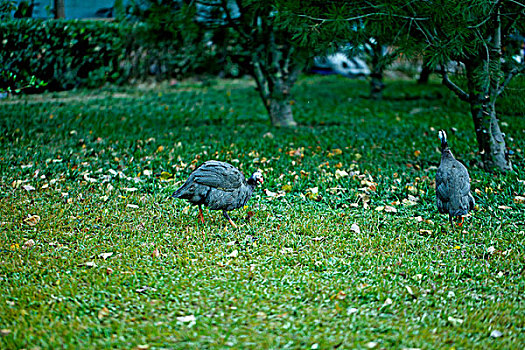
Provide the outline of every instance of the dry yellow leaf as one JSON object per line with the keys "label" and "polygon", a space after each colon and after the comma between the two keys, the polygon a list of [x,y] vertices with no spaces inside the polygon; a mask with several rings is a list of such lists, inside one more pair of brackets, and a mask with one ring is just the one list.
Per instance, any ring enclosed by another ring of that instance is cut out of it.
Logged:
{"label": "dry yellow leaf", "polygon": [[30,226],[34,226],[38,224],[39,223],[41,219],[40,216],[36,215],[27,215],[29,216],[25,219],[24,220],[25,223]]}
{"label": "dry yellow leaf", "polygon": [[524,204],[525,202],[525,197],[521,196],[516,196],[514,199],[514,203],[520,204]]}

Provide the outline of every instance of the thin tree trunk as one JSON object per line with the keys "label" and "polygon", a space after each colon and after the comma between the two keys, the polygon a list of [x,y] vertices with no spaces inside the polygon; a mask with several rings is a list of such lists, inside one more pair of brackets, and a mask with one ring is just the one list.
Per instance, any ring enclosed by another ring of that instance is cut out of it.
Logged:
{"label": "thin tree trunk", "polygon": [[469,95],[469,101],[471,109],[471,113],[474,123],[479,150],[481,155],[484,168],[489,171],[500,171],[505,172],[512,169],[512,165],[509,159],[503,134],[500,129],[495,107],[496,98],[495,93],[486,82],[482,73],[490,73],[485,71],[488,65],[486,60],[481,59],[477,59],[466,64]]}
{"label": "thin tree trunk", "polygon": [[418,80],[418,84],[427,84],[429,80],[430,75],[432,72],[431,68],[428,65],[428,60],[426,59],[423,60],[422,68]]}
{"label": "thin tree trunk", "polygon": [[65,0],[54,0],[55,19],[61,18],[65,18]]}
{"label": "thin tree trunk", "polygon": [[382,93],[384,89],[385,85],[383,82],[383,73],[384,69],[383,54],[383,50],[382,45],[378,42],[371,44],[372,48],[372,71],[370,75],[371,79],[370,84],[370,97],[377,100],[382,98]]}

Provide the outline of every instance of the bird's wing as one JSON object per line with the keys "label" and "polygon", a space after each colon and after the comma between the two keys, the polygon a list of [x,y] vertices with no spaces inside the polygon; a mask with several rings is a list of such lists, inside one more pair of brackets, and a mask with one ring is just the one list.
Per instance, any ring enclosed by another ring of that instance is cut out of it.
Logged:
{"label": "bird's wing", "polygon": [[458,167],[459,169],[457,174],[456,183],[458,193],[463,197],[464,196],[468,196],[470,192],[470,181],[468,172],[464,165],[462,165],[459,161],[458,163]]}
{"label": "bird's wing", "polygon": [[196,183],[214,188],[228,191],[236,189],[243,185],[245,181],[244,175],[235,167],[227,163],[216,161],[207,161],[195,170],[192,175]]}
{"label": "bird's wing", "polygon": [[448,202],[450,197],[449,192],[448,175],[445,170],[441,167],[439,167],[436,174],[436,194],[439,200],[443,202]]}

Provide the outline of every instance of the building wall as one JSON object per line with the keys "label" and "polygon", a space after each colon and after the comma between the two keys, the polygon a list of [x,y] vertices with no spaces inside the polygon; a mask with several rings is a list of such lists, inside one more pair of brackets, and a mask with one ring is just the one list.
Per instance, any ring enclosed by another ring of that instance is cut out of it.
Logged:
{"label": "building wall", "polygon": [[[67,19],[84,18],[100,17],[96,15],[97,10],[104,8],[109,8],[113,7],[115,0],[65,0],[65,15]],[[33,18],[53,18],[52,10],[54,6],[53,4],[53,0],[34,0]],[[23,0],[15,0],[19,2]]]}

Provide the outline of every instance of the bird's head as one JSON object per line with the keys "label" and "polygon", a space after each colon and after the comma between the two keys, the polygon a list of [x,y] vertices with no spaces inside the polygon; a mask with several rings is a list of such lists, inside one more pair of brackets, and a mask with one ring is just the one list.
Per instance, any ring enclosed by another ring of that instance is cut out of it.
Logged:
{"label": "bird's head", "polygon": [[264,183],[264,181],[262,173],[260,170],[256,170],[248,180],[248,183],[254,186]]}
{"label": "bird's head", "polygon": [[438,136],[441,141],[441,149],[442,151],[448,148],[447,137],[446,132],[443,130],[439,130],[438,135]]}

